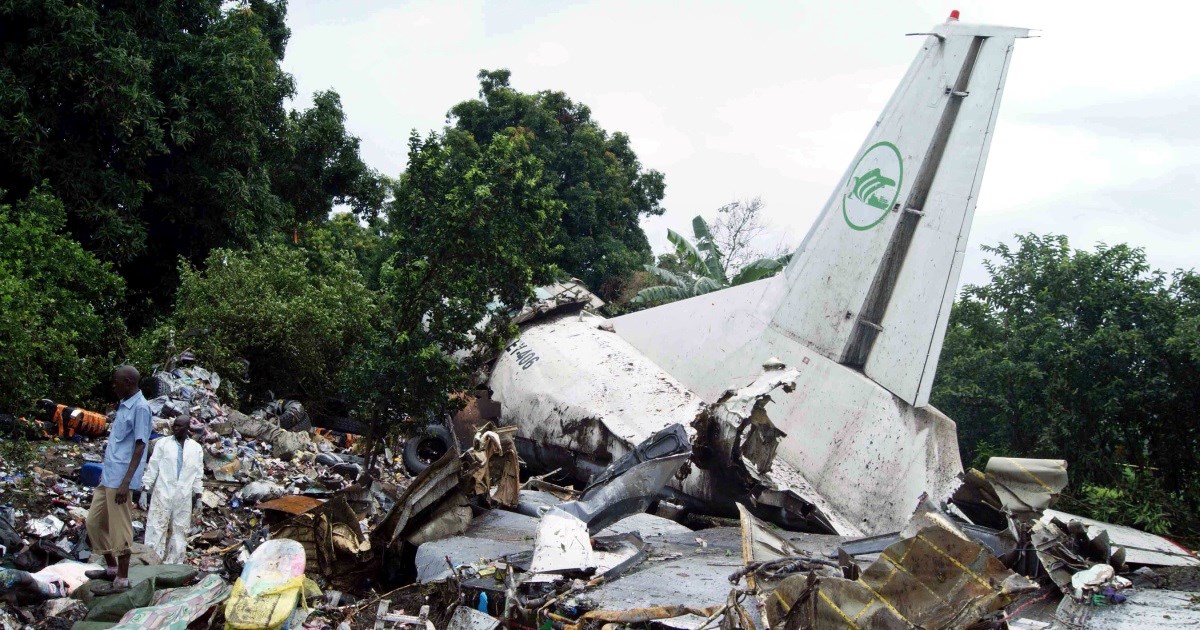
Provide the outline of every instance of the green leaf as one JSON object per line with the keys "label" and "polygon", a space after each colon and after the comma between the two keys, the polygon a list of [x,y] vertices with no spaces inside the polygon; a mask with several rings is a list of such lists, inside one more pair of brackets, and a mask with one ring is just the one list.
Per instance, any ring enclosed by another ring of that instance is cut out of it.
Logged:
{"label": "green leaf", "polygon": [[696,248],[703,253],[707,271],[706,275],[722,284],[727,284],[727,280],[724,272],[723,257],[705,220],[700,215],[693,218],[693,230],[696,240]]}
{"label": "green leaf", "polygon": [[668,285],[683,288],[689,284],[688,280],[668,270],[651,265],[645,265],[644,269]]}
{"label": "green leaf", "polygon": [[673,286],[655,286],[640,290],[631,301],[632,304],[641,305],[654,305],[672,302],[687,298],[692,296],[691,292],[684,288]]}
{"label": "green leaf", "polygon": [[705,276],[709,275],[709,268],[702,255],[693,244],[684,237],[671,229],[668,229],[668,240],[675,246],[677,255],[682,264],[695,275]]}
{"label": "green leaf", "polygon": [[719,290],[726,286],[710,277],[700,277],[694,282],[692,293],[694,295],[699,295]]}
{"label": "green leaf", "polygon": [[763,258],[750,263],[745,266],[736,274],[731,282],[734,286],[763,279],[777,274],[785,266],[777,259],[771,259]]}

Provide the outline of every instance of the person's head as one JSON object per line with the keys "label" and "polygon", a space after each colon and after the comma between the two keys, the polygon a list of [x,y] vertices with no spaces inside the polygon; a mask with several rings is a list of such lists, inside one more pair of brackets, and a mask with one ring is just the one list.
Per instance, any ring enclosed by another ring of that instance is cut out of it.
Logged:
{"label": "person's head", "polygon": [[112,384],[114,392],[122,401],[137,393],[140,375],[134,366],[124,365],[119,367],[113,372],[112,379]]}
{"label": "person's head", "polygon": [[182,415],[175,418],[172,425],[172,433],[177,440],[182,444],[189,436],[191,422],[189,417],[185,415]]}

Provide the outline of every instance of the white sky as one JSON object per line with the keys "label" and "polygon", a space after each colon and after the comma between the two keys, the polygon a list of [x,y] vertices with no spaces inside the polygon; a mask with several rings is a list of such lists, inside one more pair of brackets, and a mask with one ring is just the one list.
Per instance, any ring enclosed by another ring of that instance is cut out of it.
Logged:
{"label": "white sky", "polygon": [[513,86],[520,91],[560,90],[591,108],[595,119],[607,130],[627,132],[644,166],[662,171],[666,179],[665,216],[642,220],[655,251],[665,250],[667,227],[689,234],[691,216],[711,214],[727,201],[762,196],[775,238],[798,245],[923,41],[903,33],[926,30],[956,7],[964,20],[1035,28],[1040,38],[1018,40],[971,235],[962,283],[986,282],[979,245],[1012,240],[1013,233],[1064,233],[1075,247],[1090,248],[1098,241],[1145,246],[1152,265],[1166,269],[1200,267],[1200,231],[1195,216],[1200,195],[1200,71],[1193,44],[1200,3],[1114,3],[1110,10],[1095,2],[972,1],[770,2],[551,1],[290,1],[288,21],[292,34],[284,66],[297,77],[299,107],[307,107],[314,91],[332,88],[341,93],[350,131],[362,139],[365,160],[393,177],[404,169],[408,134],[442,128],[449,107],[477,95],[479,69],[510,68]]}

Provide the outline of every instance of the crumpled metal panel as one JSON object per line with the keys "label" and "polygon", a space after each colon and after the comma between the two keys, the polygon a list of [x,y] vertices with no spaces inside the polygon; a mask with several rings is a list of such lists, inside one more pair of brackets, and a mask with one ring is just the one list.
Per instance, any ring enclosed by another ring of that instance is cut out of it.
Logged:
{"label": "crumpled metal panel", "polygon": [[636,447],[624,458],[615,463],[599,477],[602,481],[588,488],[579,500],[561,503],[542,514],[537,531],[531,567],[532,573],[556,573],[586,571],[596,568],[597,564],[590,541],[590,535],[631,514],[643,512],[667,483],[690,458],[691,446],[680,438],[685,435],[682,425],[673,425],[649,437]]}
{"label": "crumpled metal panel", "polygon": [[1125,563],[1155,566],[1200,566],[1200,558],[1192,551],[1166,538],[1128,527],[1106,523],[1053,510],[1046,510],[1041,519],[1043,523],[1048,523],[1055,519],[1065,522],[1078,521],[1088,528],[1090,536],[1092,528],[1106,530],[1110,544],[1126,549]]}
{"label": "crumpled metal panel", "polygon": [[584,492],[584,496],[594,488],[605,484],[643,462],[676,454],[691,454],[690,436],[682,424],[673,424],[658,431],[638,444],[628,453],[610,465],[603,471],[592,478]]}
{"label": "crumpled metal panel", "polygon": [[645,511],[651,502],[655,500],[661,490],[688,460],[690,453],[685,453],[659,458],[638,464],[620,476],[607,482],[602,486],[593,487],[578,500],[559,504],[556,508],[574,516],[586,524],[590,532],[595,533],[627,516]]}
{"label": "crumpled metal panel", "polygon": [[596,562],[590,542],[587,524],[574,515],[555,507],[541,516],[538,526],[530,570],[534,573],[550,573],[585,572],[596,568]]}
{"label": "crumpled metal panel", "polygon": [[1015,513],[1040,511],[1051,507],[1068,483],[1067,462],[1063,460],[992,457],[987,462],[984,473],[1005,509]]}
{"label": "crumpled metal panel", "polygon": [[595,310],[604,306],[605,302],[589,291],[585,285],[576,279],[563,282],[558,282],[536,288],[533,303],[523,308],[512,320],[514,324],[526,323],[560,313],[577,311],[585,308]]}
{"label": "crumpled metal panel", "polygon": [[715,404],[704,409],[692,424],[697,434],[697,450],[712,457],[724,468],[747,477],[747,483],[761,484],[765,481],[763,475],[771,471],[779,441],[787,435],[773,424],[764,408],[772,401],[771,393],[780,388],[784,393],[794,391],[798,370],[786,369],[780,364],[773,362],[768,364],[756,380],[744,388],[727,390]]}
{"label": "crumpled metal panel", "polygon": [[1038,589],[1034,582],[1007,569],[983,546],[964,539],[948,529],[935,526],[922,529],[916,536],[899,541],[885,549],[879,560],[868,567],[857,580],[796,574],[782,581],[772,597],[766,597],[766,614],[771,627],[836,628],[930,628],[947,629],[966,628],[991,613],[1008,605],[1020,595]]}
{"label": "crumpled metal panel", "polygon": [[459,474],[462,468],[456,449],[451,449],[448,453],[435,462],[413,480],[384,520],[375,530],[374,536],[384,544],[398,550],[402,542],[401,536],[409,526],[410,520],[443,499],[460,484]]}
{"label": "crumpled metal panel", "polygon": [[477,611],[466,605],[458,605],[445,630],[497,630],[501,625],[499,620],[483,612]]}

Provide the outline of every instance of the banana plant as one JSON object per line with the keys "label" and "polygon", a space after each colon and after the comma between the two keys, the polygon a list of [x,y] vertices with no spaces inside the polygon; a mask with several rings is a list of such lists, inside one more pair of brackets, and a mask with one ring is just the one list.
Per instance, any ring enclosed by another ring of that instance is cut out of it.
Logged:
{"label": "banana plant", "polygon": [[679,273],[654,265],[645,265],[644,269],[662,283],[640,290],[630,302],[635,305],[644,306],[657,305],[697,296],[725,288],[751,282],[772,276],[780,271],[790,259],[790,255],[773,258],[762,258],[745,265],[731,278],[727,277],[723,263],[723,256],[705,220],[699,216],[693,219],[694,243],[673,230],[668,229],[668,239],[675,248],[675,255],[681,267]]}

